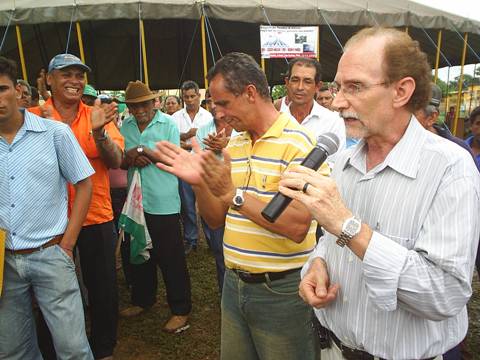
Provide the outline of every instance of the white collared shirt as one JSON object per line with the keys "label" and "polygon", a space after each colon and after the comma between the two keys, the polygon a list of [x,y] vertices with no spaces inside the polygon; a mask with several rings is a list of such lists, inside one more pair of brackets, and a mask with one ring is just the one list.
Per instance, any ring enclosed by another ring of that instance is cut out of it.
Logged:
{"label": "white collared shirt", "polygon": [[404,135],[381,164],[366,172],[366,144],[364,140],[339,155],[332,176],[335,180],[345,205],[374,231],[362,261],[348,247],[342,248],[335,244],[336,237],[327,231],[301,272],[303,276],[313,258],[320,257],[326,261],[331,284],[340,284],[340,289],[334,302],[315,312],[323,326],[331,330],[346,345],[385,359],[422,359],[437,356],[457,345],[465,336],[468,328],[467,303],[472,293],[471,283],[480,229],[480,178],[472,157],[465,149],[424,129],[413,116]]}
{"label": "white collared shirt", "polygon": [[193,121],[191,119],[185,107],[172,114],[172,116],[181,134],[188,132],[192,128],[197,128],[197,129],[201,126],[206,124],[213,119],[211,113],[199,106],[199,110],[196,114]]}
{"label": "white collared shirt", "polygon": [[[311,131],[317,139],[320,135],[331,132],[338,136],[340,141],[338,151],[327,159],[331,163],[335,162],[337,155],[338,154],[345,149],[346,137],[345,123],[338,113],[331,111],[320,105],[313,99],[313,106],[310,113],[300,124]],[[285,113],[293,119],[297,121],[290,111],[290,107],[285,108]]]}

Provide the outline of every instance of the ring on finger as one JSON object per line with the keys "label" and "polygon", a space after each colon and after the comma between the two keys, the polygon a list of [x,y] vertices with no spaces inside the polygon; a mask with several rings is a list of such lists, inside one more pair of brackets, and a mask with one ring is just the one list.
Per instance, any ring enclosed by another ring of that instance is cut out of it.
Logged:
{"label": "ring on finger", "polygon": [[311,185],[307,182],[306,181],[302,189],[303,194],[304,193],[306,193],[309,185]]}

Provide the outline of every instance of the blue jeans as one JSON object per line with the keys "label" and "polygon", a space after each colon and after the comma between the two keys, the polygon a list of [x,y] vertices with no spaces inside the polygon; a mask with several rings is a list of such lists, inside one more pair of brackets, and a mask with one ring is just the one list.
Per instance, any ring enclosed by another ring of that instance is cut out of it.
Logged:
{"label": "blue jeans", "polygon": [[196,219],[196,201],[195,194],[191,186],[187,183],[179,179],[179,190],[181,201],[181,215],[183,224],[184,240],[186,244],[193,246],[197,246],[198,236],[198,231]]}
{"label": "blue jeans", "polygon": [[4,283],[4,289],[0,301],[0,358],[12,360],[42,359],[38,346],[32,307],[31,289],[36,299],[51,333],[58,359],[94,359],[86,336],[83,307],[78,283],[75,271],[75,265],[68,255],[57,245],[30,254],[20,255],[5,254]]}
{"label": "blue jeans", "polygon": [[316,359],[313,330],[311,324],[312,308],[303,302],[298,293],[298,286],[300,279],[300,271],[288,274],[285,278],[265,283],[252,284],[243,282],[233,270],[226,269],[221,306],[222,313],[221,326],[221,360],[279,360],[312,360]]}
{"label": "blue jeans", "polygon": [[221,227],[214,230],[210,228],[206,222],[202,219],[203,228],[208,245],[213,253],[215,260],[216,264],[217,280],[220,294],[222,294],[225,270],[225,265],[223,251],[223,246],[224,226]]}

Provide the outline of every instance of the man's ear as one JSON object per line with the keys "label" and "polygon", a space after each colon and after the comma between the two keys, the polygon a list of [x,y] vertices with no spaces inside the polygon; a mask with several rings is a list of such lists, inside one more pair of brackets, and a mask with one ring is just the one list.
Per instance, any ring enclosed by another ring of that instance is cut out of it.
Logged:
{"label": "man's ear", "polygon": [[395,86],[394,92],[393,105],[396,108],[400,108],[406,105],[409,101],[412,96],[416,86],[415,81],[412,77],[405,77],[397,82]]}
{"label": "man's ear", "polygon": [[256,85],[250,84],[248,85],[247,85],[245,89],[244,94],[249,102],[254,102],[255,98],[257,94],[257,90],[255,86]]}
{"label": "man's ear", "polygon": [[21,84],[17,83],[15,86],[16,99],[20,100],[22,97],[22,91]]}

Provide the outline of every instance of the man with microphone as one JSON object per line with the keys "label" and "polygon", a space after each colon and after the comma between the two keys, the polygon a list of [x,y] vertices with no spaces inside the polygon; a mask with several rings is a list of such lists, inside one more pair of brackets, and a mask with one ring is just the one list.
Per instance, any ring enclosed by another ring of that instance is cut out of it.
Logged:
{"label": "man with microphone", "polygon": [[[274,224],[266,220],[260,213],[278,190],[278,183],[283,172],[302,161],[313,147],[314,141],[308,132],[294,120],[278,113],[271,102],[266,77],[254,59],[247,54],[231,53],[222,58],[209,72],[210,90],[217,117],[229,124],[240,134],[232,138],[223,153],[224,161],[219,160],[212,151],[201,152],[197,144],[193,142],[194,152],[190,153],[172,144],[165,142],[158,143],[158,155],[163,162],[157,164],[160,168],[176,175],[193,186],[201,215],[213,229],[225,225],[224,252],[226,267],[222,299],[221,358],[230,360],[241,359],[314,359],[313,333],[310,324],[311,312],[298,295],[300,269],[315,246],[315,225],[305,207],[294,200]],[[326,165],[322,172],[329,173]]]}
{"label": "man with microphone", "polygon": [[430,95],[431,70],[426,55],[407,34],[393,29],[372,28],[362,30],[348,41],[339,63],[334,84],[336,94],[333,105],[345,120],[348,134],[364,139],[339,156],[332,174],[333,179],[321,177],[311,170],[301,166],[285,173],[279,188],[283,194],[303,203],[326,232],[304,268],[299,292],[306,302],[313,306],[321,325],[318,330],[323,338],[321,359],[439,359],[464,338],[468,328],[467,303],[472,293],[471,282],[480,229],[480,178],[471,155],[459,146],[424,129],[412,114],[427,105]]}

